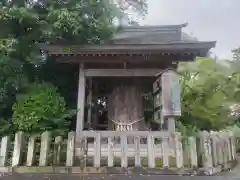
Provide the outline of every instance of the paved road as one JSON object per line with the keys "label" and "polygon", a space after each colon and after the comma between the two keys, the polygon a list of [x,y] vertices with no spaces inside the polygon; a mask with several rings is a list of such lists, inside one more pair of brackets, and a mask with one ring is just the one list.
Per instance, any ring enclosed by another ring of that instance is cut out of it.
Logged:
{"label": "paved road", "polygon": [[123,175],[125,174],[117,175],[118,174],[112,175],[98,174],[94,175],[68,174],[43,174],[37,173],[33,174],[29,173],[25,174],[16,174],[18,173],[10,174],[4,174],[0,175],[0,180],[124,180],[176,180],[240,180],[240,166],[236,167],[233,171],[219,174],[214,176],[188,176],[166,175],[140,175],[142,174],[136,175],[138,174],[130,175]]}
{"label": "paved road", "polygon": [[232,174],[227,176],[210,176],[212,177],[206,176],[181,176],[161,175],[135,175],[131,176],[127,175],[91,175],[86,176],[76,175],[65,175],[57,174],[59,175],[50,174],[52,175],[34,174],[14,174],[12,175],[1,176],[0,179],[3,180],[124,180],[174,180],[239,180],[240,176],[236,176],[236,174]]}
{"label": "paved road", "polygon": [[221,173],[215,176],[187,176],[167,175],[140,175],[142,174],[136,175],[137,174],[131,175],[100,175],[102,174],[91,175],[63,174],[36,174],[38,173],[33,174],[27,173],[29,174],[0,174],[0,180],[124,180],[175,180],[240,180],[240,163],[238,166],[233,169],[233,171],[229,172]]}
{"label": "paved road", "polygon": [[226,179],[230,179],[235,180],[233,179],[240,180],[240,165],[239,165],[232,170],[233,171],[221,173],[220,172],[219,176],[226,177]]}

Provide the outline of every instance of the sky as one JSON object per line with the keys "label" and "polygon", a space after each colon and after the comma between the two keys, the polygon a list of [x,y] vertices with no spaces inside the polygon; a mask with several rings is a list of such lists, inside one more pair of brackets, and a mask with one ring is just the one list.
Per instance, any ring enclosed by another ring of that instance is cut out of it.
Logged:
{"label": "sky", "polygon": [[210,51],[214,52],[219,59],[229,59],[232,57],[231,50],[232,49],[240,46],[240,0],[148,0],[148,14],[141,24],[146,25],[162,25],[179,24],[188,23],[188,26],[183,29],[183,31],[194,37],[198,38],[199,41],[217,41],[216,47]]}

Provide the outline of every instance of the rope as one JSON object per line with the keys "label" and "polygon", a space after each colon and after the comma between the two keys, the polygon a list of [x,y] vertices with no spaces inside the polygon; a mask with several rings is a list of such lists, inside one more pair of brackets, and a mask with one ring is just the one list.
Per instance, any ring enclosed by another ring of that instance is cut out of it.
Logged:
{"label": "rope", "polygon": [[108,117],[116,126],[117,124],[116,130],[119,131],[132,131],[133,129],[133,124],[138,122],[144,119],[144,117],[141,118],[141,119],[133,121],[134,122],[129,123],[125,123],[117,122],[111,118],[109,117]]}
{"label": "rope", "polygon": [[116,124],[121,125],[133,125],[133,124],[138,122],[144,119],[144,117],[141,118],[141,119],[133,121],[134,122],[128,123],[123,123],[119,122],[119,123],[114,120],[108,116],[109,119]]}

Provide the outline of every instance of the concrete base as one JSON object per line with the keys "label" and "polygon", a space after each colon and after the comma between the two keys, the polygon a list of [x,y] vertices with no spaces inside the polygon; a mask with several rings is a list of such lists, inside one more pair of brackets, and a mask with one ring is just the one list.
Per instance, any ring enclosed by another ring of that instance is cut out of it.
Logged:
{"label": "concrete base", "polygon": [[233,162],[228,164],[227,168],[217,167],[212,168],[209,172],[201,168],[199,169],[183,168],[179,169],[175,168],[154,168],[132,167],[128,168],[114,167],[102,167],[98,168],[92,167],[56,167],[52,166],[42,167],[37,166],[35,167],[28,167],[24,166],[16,167],[0,167],[0,173],[5,174],[13,173],[22,174],[37,173],[50,174],[54,173],[55,174],[105,174],[127,174],[132,175],[130,174],[147,175],[175,175],[186,176],[207,175],[212,175],[223,171],[232,169],[237,163],[234,160]]}

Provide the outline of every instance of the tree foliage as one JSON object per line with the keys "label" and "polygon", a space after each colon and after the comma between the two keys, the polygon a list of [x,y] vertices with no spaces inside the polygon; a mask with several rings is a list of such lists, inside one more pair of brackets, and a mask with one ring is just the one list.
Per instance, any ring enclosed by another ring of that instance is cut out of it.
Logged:
{"label": "tree foliage", "polygon": [[181,81],[182,93],[181,95],[182,99],[182,104],[183,116],[179,119],[185,124],[194,125],[200,129],[211,130],[218,130],[232,124],[233,122],[229,117],[230,111],[230,107],[233,102],[233,98],[234,94],[233,90],[237,85],[232,81],[231,74],[232,74],[231,69],[227,65],[220,62],[213,61],[212,59],[206,58],[198,58],[195,62],[187,63],[181,63],[179,66],[179,70],[182,75]]}
{"label": "tree foliage", "polygon": [[7,115],[11,115],[11,111],[10,111],[6,108],[12,105],[15,100],[13,96],[15,94],[21,90],[24,86],[26,82],[26,78],[23,74],[22,64],[17,60],[15,59],[11,59],[7,56],[3,55],[1,56],[0,57],[0,70],[1,74],[0,79],[0,115],[1,113],[3,118],[7,117]]}
{"label": "tree foliage", "polygon": [[235,105],[231,106],[232,113],[231,114],[235,119],[236,125],[240,127],[240,48],[237,48],[232,50],[233,55],[233,59],[230,61],[228,61],[230,67],[232,71],[231,78],[231,82],[234,84],[236,84],[236,87],[232,89],[233,93],[233,97],[232,97],[234,104]]}
{"label": "tree foliage", "polygon": [[[14,122],[17,128],[21,129],[36,130],[36,122],[30,121],[25,122],[27,115],[31,115],[28,106],[34,109],[36,120],[43,119],[52,119],[54,122],[53,111],[49,115],[43,114],[43,109],[51,106],[45,101],[52,100],[44,96],[44,92],[36,89],[38,82],[46,82],[51,84],[50,90],[54,90],[57,86],[60,94],[54,94],[59,98],[64,98],[69,108],[76,108],[77,85],[78,71],[77,66],[56,63],[55,59],[51,57],[45,57],[39,50],[38,43],[56,44],[99,44],[110,38],[112,33],[117,29],[114,24],[114,20],[119,18],[129,9],[134,9],[134,13],[143,16],[146,12],[146,2],[134,0],[115,1],[83,0],[60,0],[56,1],[48,0],[0,0],[0,24],[1,28],[0,35],[0,71],[1,75],[0,82],[0,125],[7,124],[0,132],[5,131],[11,124],[12,113]],[[23,100],[27,105],[16,99],[16,94],[24,94],[25,99]],[[34,103],[39,103],[42,105],[34,108]],[[40,84],[42,90],[47,87],[44,85]],[[25,87],[33,87],[31,90]],[[15,102],[13,109],[14,113],[12,111],[12,106]],[[33,97],[33,101],[29,100]]]}
{"label": "tree foliage", "polygon": [[67,110],[66,105],[64,100],[57,91],[57,89],[50,84],[47,83],[37,84],[33,84],[28,87],[26,93],[18,95],[16,103],[13,106],[13,115],[12,119],[16,129],[26,132],[35,132],[52,131],[60,133],[67,132],[70,123],[68,118],[73,115],[71,111]]}
{"label": "tree foliage", "polygon": [[197,58],[195,62],[185,63],[179,64],[179,71],[182,75],[181,81],[182,93],[182,106],[183,114],[180,119],[183,124],[184,125],[193,127],[194,126],[199,129],[212,130],[218,130],[229,126],[235,124],[240,126],[240,48],[237,48],[233,50],[232,49],[233,57],[231,60],[215,60],[208,58]]}

